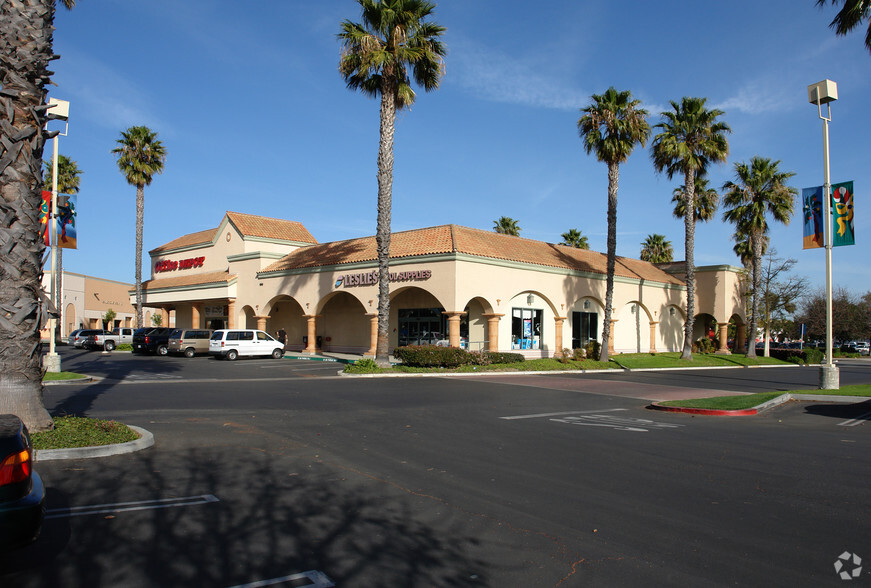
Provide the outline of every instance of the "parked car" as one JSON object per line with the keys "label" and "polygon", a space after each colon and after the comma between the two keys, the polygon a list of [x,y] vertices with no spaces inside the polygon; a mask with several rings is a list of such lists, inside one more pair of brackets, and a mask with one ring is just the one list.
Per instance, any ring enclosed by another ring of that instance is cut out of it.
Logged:
{"label": "parked car", "polygon": [[77,348],[87,348],[88,338],[92,335],[105,332],[103,330],[91,329],[84,329],[76,333],[75,337],[72,344]]}
{"label": "parked car", "polygon": [[232,361],[241,356],[270,356],[276,359],[284,357],[284,345],[263,331],[251,329],[222,329],[214,331],[209,342],[209,354],[219,358],[225,358]]}
{"label": "parked car", "polygon": [[76,340],[77,335],[84,329],[76,329],[69,333],[68,338],[68,345],[74,345]]}
{"label": "parked car", "polygon": [[133,352],[142,352],[155,353],[158,355],[166,355],[168,351],[168,343],[169,335],[175,329],[166,327],[138,328],[133,335]]}
{"label": "parked car", "polygon": [[132,344],[133,335],[134,329],[130,328],[116,328],[110,332],[104,331],[95,335],[89,336],[87,345],[89,349],[101,348],[107,351],[111,351],[121,344]]}
{"label": "parked car", "polygon": [[184,356],[190,358],[199,353],[209,353],[209,344],[212,331],[208,329],[176,329],[170,335],[168,341],[168,353],[173,354],[184,354]]}
{"label": "parked car", "polygon": [[45,490],[42,480],[33,468],[34,458],[34,450],[26,427],[17,416],[10,414],[0,414],[0,549],[5,550],[30,544],[39,535],[45,511]]}
{"label": "parked car", "polygon": [[862,355],[867,355],[871,354],[871,346],[868,341],[860,341],[855,343],[855,347],[858,352]]}

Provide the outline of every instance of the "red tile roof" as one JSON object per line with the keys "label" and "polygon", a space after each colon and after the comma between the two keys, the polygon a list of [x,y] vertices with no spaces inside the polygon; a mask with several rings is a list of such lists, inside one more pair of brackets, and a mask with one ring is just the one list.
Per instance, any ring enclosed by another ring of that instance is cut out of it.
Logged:
{"label": "red tile roof", "polygon": [[228,283],[237,277],[236,274],[230,274],[226,271],[217,271],[194,274],[184,275],[148,280],[142,283],[143,290],[152,290],[185,286],[213,284]]}
{"label": "red tile roof", "polygon": [[[607,256],[602,253],[559,245],[454,225],[443,225],[434,227],[394,233],[391,238],[391,259],[396,259],[448,253],[459,253],[474,256],[606,275],[607,267]],[[299,248],[262,270],[268,272],[309,268],[377,260],[375,237],[366,237]],[[616,276],[682,285],[682,281],[668,274],[650,263],[630,258],[617,257],[615,272]]]}

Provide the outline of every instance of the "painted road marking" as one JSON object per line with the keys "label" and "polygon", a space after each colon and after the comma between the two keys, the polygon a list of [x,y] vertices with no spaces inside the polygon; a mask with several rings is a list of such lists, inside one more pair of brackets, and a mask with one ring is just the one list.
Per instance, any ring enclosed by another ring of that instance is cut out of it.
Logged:
{"label": "painted road marking", "polygon": [[659,423],[651,420],[634,418],[622,418],[614,415],[594,414],[589,415],[565,417],[561,419],[549,419],[553,422],[585,426],[605,427],[620,430],[635,432],[647,432],[652,429],[671,429],[683,427],[684,425],[677,424]]}
{"label": "painted road marking", "polygon": [[213,495],[202,495],[196,496],[120,503],[75,507],[60,509],[47,509],[45,519],[61,518],[99,514],[106,514],[131,511],[159,509],[219,502],[218,498]]}
{"label": "painted road marking", "polygon": [[293,583],[294,588],[332,588],[336,585],[322,572],[314,570],[297,574],[239,585],[230,588],[258,588],[288,582],[296,582],[302,580],[308,580],[312,583],[304,584]]}
{"label": "painted road marking", "polygon": [[158,373],[136,372],[132,372],[124,376],[124,380],[157,380],[176,379],[180,379],[184,376],[174,374]]}
{"label": "painted road marking", "polygon": [[574,411],[562,412],[546,413],[498,417],[501,419],[506,420],[512,420],[536,418],[542,418],[556,416],[580,414],[586,414],[607,412],[624,411],[629,410],[624,408],[616,408],[612,409],[597,410],[581,411]]}
{"label": "painted road marking", "polygon": [[864,424],[864,420],[865,421],[871,420],[871,412],[869,412],[860,416],[856,418],[845,421],[838,424],[840,426],[845,426],[850,427],[859,425]]}

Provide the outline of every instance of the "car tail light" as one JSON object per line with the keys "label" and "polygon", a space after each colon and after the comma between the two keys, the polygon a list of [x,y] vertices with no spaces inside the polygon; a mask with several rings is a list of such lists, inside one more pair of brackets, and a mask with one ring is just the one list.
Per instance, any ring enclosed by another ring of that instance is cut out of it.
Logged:
{"label": "car tail light", "polygon": [[149,343],[150,338],[147,336],[145,336],[144,339],[144,343],[147,344]]}
{"label": "car tail light", "polygon": [[32,471],[32,456],[30,448],[8,455],[0,465],[0,486],[21,482],[30,478]]}

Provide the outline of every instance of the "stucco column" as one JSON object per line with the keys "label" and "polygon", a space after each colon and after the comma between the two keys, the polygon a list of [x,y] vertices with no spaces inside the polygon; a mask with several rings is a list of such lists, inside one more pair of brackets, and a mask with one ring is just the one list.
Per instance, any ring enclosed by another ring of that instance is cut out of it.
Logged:
{"label": "stucco column", "polygon": [[736,330],[735,353],[746,353],[747,350],[746,345],[746,324],[738,324]]}
{"label": "stucco column", "polygon": [[202,303],[193,303],[191,307],[191,314],[192,328],[198,329],[203,327],[202,322]]}
{"label": "stucco column", "polygon": [[[169,327],[170,325],[169,320],[170,316],[170,312],[166,307],[161,307],[160,312],[162,320],[161,325],[164,327]],[[102,323],[102,318],[101,321]]]}
{"label": "stucco column", "polygon": [[553,356],[556,358],[562,357],[563,353],[563,324],[567,317],[554,316],[555,326],[555,348]]}
{"label": "stucco column", "polygon": [[659,323],[655,321],[652,321],[649,323],[650,327],[650,338],[649,349],[650,353],[657,353],[656,346],[656,328]]}
{"label": "stucco column", "polygon": [[718,322],[719,332],[719,347],[715,353],[722,355],[730,355],[731,353],[728,348],[728,330],[729,322]]}
{"label": "stucco column", "polygon": [[316,333],[317,321],[317,315],[303,315],[307,322],[307,332],[308,342],[305,348],[302,352],[308,354],[316,354],[319,350],[316,345],[317,341]]}
{"label": "stucco column", "polygon": [[490,313],[481,315],[487,319],[487,350],[491,352],[498,352],[498,331],[500,319],[505,314]]}
{"label": "stucco column", "polygon": [[231,329],[235,328],[235,299],[229,299],[228,305],[227,328]]}
{"label": "stucco column", "polygon": [[442,313],[447,316],[448,324],[448,335],[449,345],[456,348],[460,348],[460,321],[465,312],[459,311],[446,311]]}
{"label": "stucco column", "polygon": [[378,313],[369,313],[365,315],[370,319],[370,347],[364,354],[364,356],[368,356],[375,357],[377,348],[378,328]]}
{"label": "stucco column", "polygon": [[269,316],[267,315],[255,315],[257,326],[258,330],[266,331],[266,327]]}
{"label": "stucco column", "polygon": [[608,343],[608,351],[609,355],[614,354],[615,352],[614,344],[615,334],[615,324],[620,319],[613,319],[613,317],[610,321],[610,331]]}

